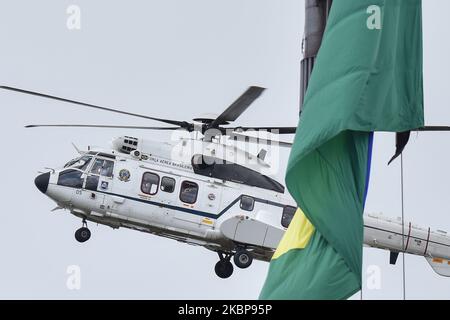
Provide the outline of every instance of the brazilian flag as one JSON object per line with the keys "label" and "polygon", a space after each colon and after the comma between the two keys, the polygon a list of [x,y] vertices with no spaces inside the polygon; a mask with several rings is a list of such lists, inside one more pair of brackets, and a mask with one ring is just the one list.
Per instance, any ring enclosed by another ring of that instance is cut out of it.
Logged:
{"label": "brazilian flag", "polygon": [[289,191],[298,204],[298,209],[271,261],[268,275],[260,295],[260,299],[346,299],[361,289],[362,272],[363,213],[369,178],[373,131],[403,132],[423,126],[422,22],[421,0],[334,0],[322,43],[306,94],[305,101],[287,168],[286,183]]}

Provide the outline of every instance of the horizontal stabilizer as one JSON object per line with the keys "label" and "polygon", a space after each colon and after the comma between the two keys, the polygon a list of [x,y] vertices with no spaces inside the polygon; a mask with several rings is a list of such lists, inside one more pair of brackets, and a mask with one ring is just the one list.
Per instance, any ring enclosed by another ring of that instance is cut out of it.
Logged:
{"label": "horizontal stabilizer", "polygon": [[445,259],[439,258],[435,258],[427,257],[426,259],[434,271],[441,276],[450,277],[450,261]]}

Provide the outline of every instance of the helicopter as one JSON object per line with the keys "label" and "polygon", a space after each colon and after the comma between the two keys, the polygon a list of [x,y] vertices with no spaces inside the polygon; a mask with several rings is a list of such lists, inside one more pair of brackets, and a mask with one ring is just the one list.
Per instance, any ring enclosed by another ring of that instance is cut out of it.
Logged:
{"label": "helicopter", "polygon": [[[111,128],[194,132],[194,137],[181,136],[177,141],[163,142],[129,136],[114,138],[109,149],[88,147],[84,152],[75,146],[78,155],[59,168],[51,168],[35,177],[36,188],[56,203],[54,211],[64,209],[81,219],[81,227],[75,231],[75,239],[82,244],[91,238],[88,222],[105,225],[115,229],[123,227],[172,239],[187,244],[204,247],[217,253],[219,257],[214,269],[217,276],[224,279],[233,275],[234,266],[244,269],[249,267],[254,260],[270,261],[284,233],[288,227],[297,209],[297,205],[281,183],[264,173],[271,166],[266,160],[267,150],[262,147],[256,155],[230,142],[255,143],[272,147],[291,147],[292,143],[251,136],[251,133],[269,132],[279,134],[294,134],[297,127],[235,127],[230,125],[264,92],[265,87],[251,86],[236,100],[218,116],[210,115],[194,118],[192,122],[157,118],[8,86],[0,86],[0,89],[16,92],[99,110],[166,123],[172,127],[125,126],[78,124],[28,124],[26,128],[52,127],[95,128]],[[398,220],[392,220],[376,215],[365,215],[364,220],[364,242],[366,246],[390,250],[390,263],[395,265],[399,251],[424,256],[434,271],[443,276],[450,276],[450,239],[445,232],[420,228],[409,223],[408,230],[403,230]],[[433,127],[421,129],[433,132]]]}

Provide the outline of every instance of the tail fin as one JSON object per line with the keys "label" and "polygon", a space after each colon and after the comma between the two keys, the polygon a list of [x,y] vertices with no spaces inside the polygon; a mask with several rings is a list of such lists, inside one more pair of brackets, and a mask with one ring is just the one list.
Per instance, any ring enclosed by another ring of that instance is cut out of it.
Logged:
{"label": "tail fin", "polygon": [[450,261],[445,259],[439,258],[426,257],[426,259],[434,271],[441,276],[450,277]]}

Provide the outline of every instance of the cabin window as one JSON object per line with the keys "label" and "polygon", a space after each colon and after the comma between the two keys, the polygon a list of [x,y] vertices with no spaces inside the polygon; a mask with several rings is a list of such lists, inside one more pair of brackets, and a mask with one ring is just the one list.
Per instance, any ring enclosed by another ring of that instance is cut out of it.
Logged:
{"label": "cabin window", "polygon": [[114,162],[109,160],[100,159],[96,159],[92,168],[91,171],[92,174],[100,175],[108,177],[112,177],[113,176]]}
{"label": "cabin window", "polygon": [[159,180],[160,179],[158,175],[150,172],[145,172],[147,173],[144,173],[142,182],[141,187],[141,191],[146,194],[152,195],[156,194],[158,190]]}
{"label": "cabin window", "polygon": [[242,196],[241,199],[240,204],[240,208],[243,210],[247,211],[251,211],[254,209],[254,205],[255,201],[253,197],[247,196]]}
{"label": "cabin window", "polygon": [[175,188],[175,179],[174,179],[170,177],[163,177],[161,183],[161,188],[160,186],[161,191],[163,191],[169,193],[173,193]]}
{"label": "cabin window", "polygon": [[290,206],[285,206],[283,210],[281,222],[281,225],[286,228],[288,228],[292,220],[297,209],[297,208]]}
{"label": "cabin window", "polygon": [[81,177],[83,173],[83,172],[76,170],[71,169],[61,172],[59,175],[57,184],[61,186],[71,187],[74,188],[82,188],[84,180]]}
{"label": "cabin window", "polygon": [[188,181],[183,181],[181,186],[180,195],[180,199],[181,201],[189,204],[193,204],[196,202],[198,193],[198,186],[196,183]]}

